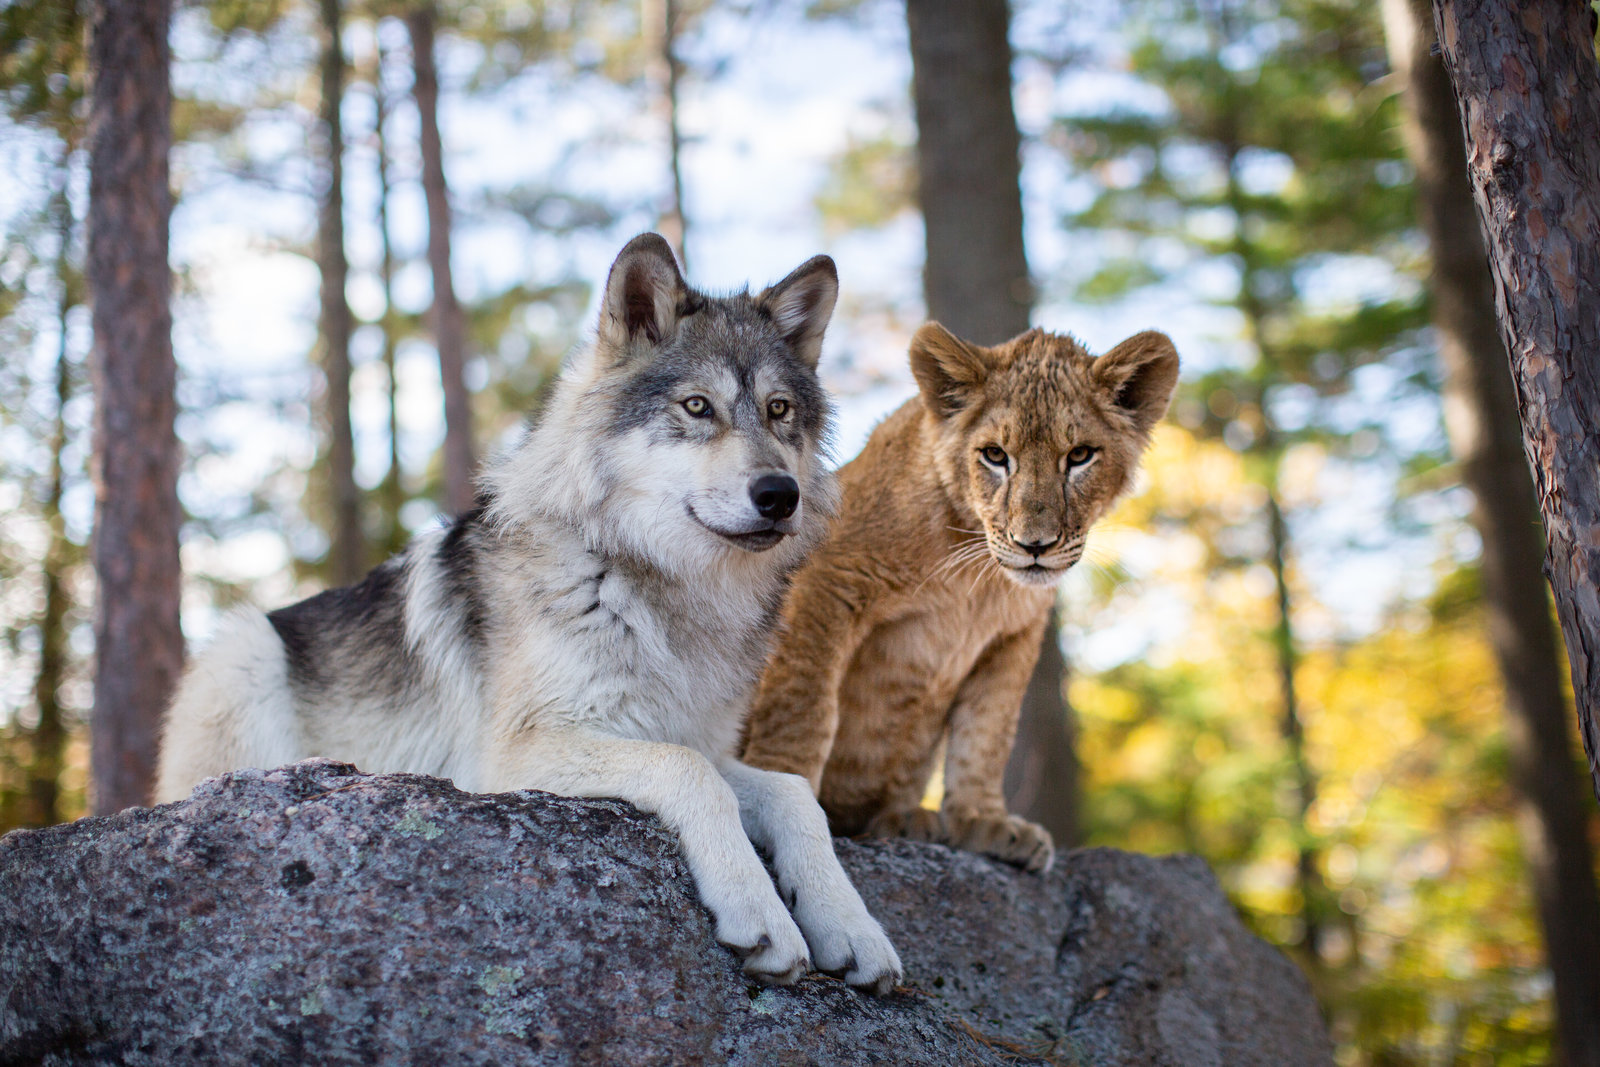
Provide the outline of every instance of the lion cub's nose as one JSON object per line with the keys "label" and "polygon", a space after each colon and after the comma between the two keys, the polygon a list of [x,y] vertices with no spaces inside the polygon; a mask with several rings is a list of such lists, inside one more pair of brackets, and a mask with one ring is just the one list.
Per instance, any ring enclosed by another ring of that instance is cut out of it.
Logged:
{"label": "lion cub's nose", "polygon": [[749,485],[750,497],[760,515],[768,520],[779,521],[789,517],[795,512],[800,496],[799,487],[795,478],[787,474],[768,473],[760,475],[752,479]]}
{"label": "lion cub's nose", "polygon": [[1035,557],[1042,555],[1045,551],[1060,540],[1060,535],[1058,534],[1046,540],[1022,541],[1014,535],[1010,535],[1010,539],[1019,547]]}

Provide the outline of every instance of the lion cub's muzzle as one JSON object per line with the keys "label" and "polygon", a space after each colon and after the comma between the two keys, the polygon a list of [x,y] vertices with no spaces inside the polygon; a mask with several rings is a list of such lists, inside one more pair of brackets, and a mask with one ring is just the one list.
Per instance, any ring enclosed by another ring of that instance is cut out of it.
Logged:
{"label": "lion cub's muzzle", "polygon": [[1083,534],[1069,539],[1059,532],[1048,535],[1026,530],[1021,536],[1008,531],[1003,539],[993,537],[989,539],[991,553],[1009,577],[1023,585],[1031,586],[1046,585],[1054,582],[1081,557],[1084,540]]}
{"label": "lion cub's muzzle", "polygon": [[1015,534],[1008,534],[1008,539],[1011,544],[1027,553],[1036,560],[1061,540],[1060,533],[1044,539],[1028,540],[1019,539]]}

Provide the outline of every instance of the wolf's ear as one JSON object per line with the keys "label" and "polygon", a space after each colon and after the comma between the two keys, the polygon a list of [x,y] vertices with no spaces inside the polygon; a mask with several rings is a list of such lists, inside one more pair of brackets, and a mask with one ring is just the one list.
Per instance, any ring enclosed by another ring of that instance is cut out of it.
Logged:
{"label": "wolf's ear", "polygon": [[838,291],[838,276],[834,261],[826,255],[817,255],[804,263],[779,282],[765,290],[757,298],[757,303],[767,310],[782,335],[803,362],[814,370],[820,358],[822,339],[835,305]]}
{"label": "wolf's ear", "polygon": [[988,378],[991,370],[990,362],[981,348],[959,339],[938,323],[930,321],[919,328],[912,338],[910,349],[910,364],[925,403],[939,417],[946,418],[965,407],[976,389]]}
{"label": "wolf's ear", "polygon": [[1130,337],[1094,361],[1091,372],[1095,380],[1110,395],[1113,402],[1130,413],[1140,433],[1147,434],[1166,412],[1178,378],[1179,360],[1174,345],[1165,334],[1155,331],[1145,331]]}
{"label": "wolf's ear", "polygon": [[610,269],[602,302],[598,331],[601,344],[619,360],[625,358],[635,343],[655,345],[671,336],[676,328],[688,291],[668,242],[656,233],[644,233],[632,239],[621,251]]}

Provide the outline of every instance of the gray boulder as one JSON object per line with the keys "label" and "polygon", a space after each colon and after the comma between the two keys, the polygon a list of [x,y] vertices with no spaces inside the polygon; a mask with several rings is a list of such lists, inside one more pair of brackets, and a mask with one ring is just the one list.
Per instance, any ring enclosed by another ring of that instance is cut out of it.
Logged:
{"label": "gray boulder", "polygon": [[906,962],[906,984],[891,996],[874,999],[822,975],[782,990],[752,986],[714,936],[670,832],[626,804],[532,794],[466,795],[439,778],[367,774],[333,761],[310,761],[269,772],[247,771],[204,782],[190,800],[0,838],[0,1064],[771,1064],[1052,1064],[1229,1067],[1331,1064],[1331,1047],[1304,978],[1284,956],[1246,932],[1200,860],[1092,850],[1064,854],[1043,878],[975,856],[915,842],[837,842],[844,865]]}

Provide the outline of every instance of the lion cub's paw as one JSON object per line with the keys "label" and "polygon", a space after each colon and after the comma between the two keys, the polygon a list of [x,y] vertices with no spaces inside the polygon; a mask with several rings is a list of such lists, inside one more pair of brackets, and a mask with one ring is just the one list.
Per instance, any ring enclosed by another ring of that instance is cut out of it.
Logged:
{"label": "lion cub's paw", "polygon": [[771,901],[743,901],[722,907],[712,906],[717,940],[743,957],[743,970],[750,977],[767,984],[790,985],[810,970],[810,959],[805,940],[795,922],[774,892],[770,892]]}
{"label": "lion cub's paw", "polygon": [[984,854],[1022,867],[1031,872],[1042,872],[1050,867],[1054,858],[1054,845],[1050,833],[1042,827],[1018,816],[946,812],[943,819],[947,843],[955,847]]}
{"label": "lion cub's paw", "polygon": [[882,812],[873,818],[865,830],[868,836],[886,838],[899,837],[928,842],[943,842],[947,840],[942,818],[938,812],[918,807],[908,809]]}

